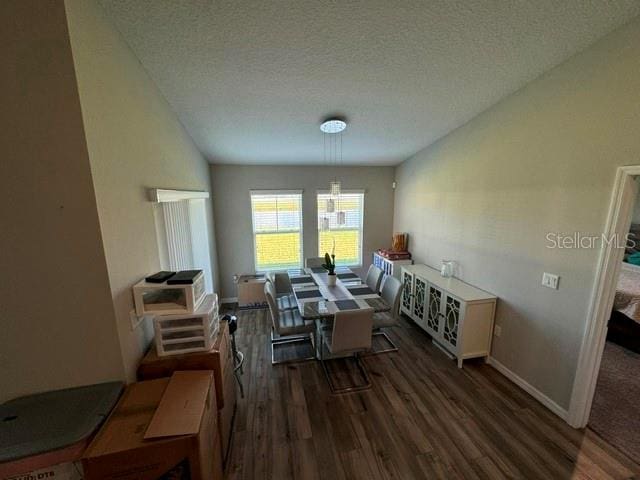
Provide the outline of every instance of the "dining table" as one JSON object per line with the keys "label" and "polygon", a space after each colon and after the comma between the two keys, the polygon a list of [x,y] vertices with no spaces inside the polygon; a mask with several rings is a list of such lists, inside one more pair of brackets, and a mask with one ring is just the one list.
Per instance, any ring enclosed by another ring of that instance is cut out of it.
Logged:
{"label": "dining table", "polygon": [[[303,319],[315,321],[318,330],[331,321],[335,313],[341,311],[373,308],[375,313],[382,312],[387,312],[392,309],[379,294],[371,289],[361,281],[360,277],[347,267],[336,268],[336,280],[335,285],[329,285],[329,278],[327,270],[321,267],[313,267],[288,271],[289,278],[300,314]],[[320,346],[316,345],[316,350]]]}
{"label": "dining table", "polygon": [[329,285],[328,273],[324,268],[316,267],[289,271],[289,277],[301,317],[306,320],[329,319],[338,311],[373,308],[375,312],[389,312],[391,308],[378,293],[372,290],[360,280],[359,276],[347,268],[336,269],[336,285]]}

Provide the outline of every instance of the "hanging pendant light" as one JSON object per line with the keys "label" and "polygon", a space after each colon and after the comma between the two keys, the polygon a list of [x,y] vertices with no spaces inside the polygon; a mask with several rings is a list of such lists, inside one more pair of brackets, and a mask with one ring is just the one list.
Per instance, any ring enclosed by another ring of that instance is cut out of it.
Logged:
{"label": "hanging pendant light", "polygon": [[346,223],[346,212],[344,211],[338,211],[337,216],[337,224],[340,225],[345,225]]}
{"label": "hanging pendant light", "polygon": [[329,191],[331,196],[335,198],[339,197],[341,193],[341,182],[337,180],[333,180],[335,181],[330,182],[330,187]]}
{"label": "hanging pendant light", "polygon": [[321,220],[321,230],[324,231],[328,231],[330,228],[330,224],[329,219],[327,216],[323,216]]}
{"label": "hanging pendant light", "polygon": [[335,211],[335,202],[336,202],[334,198],[328,198],[326,202],[326,212],[329,213],[334,213]]}
{"label": "hanging pendant light", "polygon": [[[345,121],[337,118],[329,118],[320,125],[320,129],[324,135],[325,161],[327,158],[327,146],[328,148],[328,159],[330,165],[337,166],[342,160],[342,133],[346,128],[347,125]],[[330,182],[329,189],[329,194],[332,199],[338,199],[341,193],[341,182],[336,178]]]}

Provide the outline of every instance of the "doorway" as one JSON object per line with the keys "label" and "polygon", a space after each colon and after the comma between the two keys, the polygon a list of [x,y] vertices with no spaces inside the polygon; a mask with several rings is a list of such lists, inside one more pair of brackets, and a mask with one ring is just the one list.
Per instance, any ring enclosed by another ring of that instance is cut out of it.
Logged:
{"label": "doorway", "polygon": [[[613,309],[619,278],[625,256],[625,241],[630,228],[632,214],[638,193],[638,184],[635,177],[640,176],[640,166],[626,166],[618,168],[604,232],[605,238],[617,240],[610,242],[604,242],[600,254],[598,268],[592,294],[592,298],[578,364],[567,421],[576,428],[584,428],[588,424],[601,367],[605,367],[609,373],[612,366],[610,360],[616,363],[615,354],[607,350],[607,357],[604,365],[602,365],[603,356],[607,342],[608,325]],[[624,364],[617,367],[624,368]]]}

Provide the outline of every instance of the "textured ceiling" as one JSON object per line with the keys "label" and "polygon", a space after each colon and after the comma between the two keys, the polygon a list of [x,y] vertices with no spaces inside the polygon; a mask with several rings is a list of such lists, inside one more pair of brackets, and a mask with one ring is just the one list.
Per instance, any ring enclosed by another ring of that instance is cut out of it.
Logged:
{"label": "textured ceiling", "polygon": [[434,1],[371,0],[355,1],[301,0],[280,1],[258,0],[207,1],[146,0],[103,0],[99,1],[150,74],[204,154],[214,163],[277,164],[314,164],[323,163],[323,145],[318,123],[330,112],[345,115],[350,123],[344,137],[344,164],[390,165],[399,163],[554,66],[640,13],[640,0]]}

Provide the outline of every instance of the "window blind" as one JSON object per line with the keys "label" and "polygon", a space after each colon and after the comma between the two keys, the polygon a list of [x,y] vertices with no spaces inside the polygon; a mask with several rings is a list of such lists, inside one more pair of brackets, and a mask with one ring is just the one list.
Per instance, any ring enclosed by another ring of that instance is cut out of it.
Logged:
{"label": "window blind", "polygon": [[[323,257],[326,252],[331,253],[335,242],[335,255],[336,264],[340,266],[354,266],[362,264],[362,245],[364,205],[364,193],[343,193],[335,200],[334,212],[327,211],[327,201],[333,198],[327,193],[317,193],[318,226],[318,255]],[[338,213],[341,211],[345,213],[345,221],[343,225],[338,224]],[[328,228],[323,228],[323,218],[328,218]]]}
{"label": "window blind", "polygon": [[174,271],[194,269],[203,269],[205,278],[205,288],[208,293],[212,293],[212,272],[207,217],[205,199],[200,198],[181,200],[168,200],[157,203],[154,213],[156,220],[156,228],[161,268],[165,270]]}
{"label": "window blind", "polygon": [[297,268],[302,267],[302,195],[298,192],[263,192],[251,192],[251,198],[254,244],[255,270],[259,272]]}

